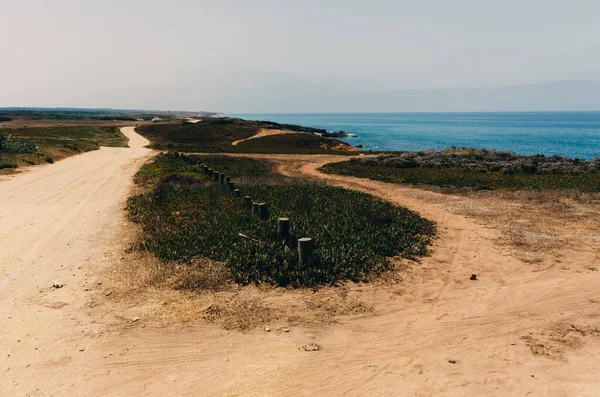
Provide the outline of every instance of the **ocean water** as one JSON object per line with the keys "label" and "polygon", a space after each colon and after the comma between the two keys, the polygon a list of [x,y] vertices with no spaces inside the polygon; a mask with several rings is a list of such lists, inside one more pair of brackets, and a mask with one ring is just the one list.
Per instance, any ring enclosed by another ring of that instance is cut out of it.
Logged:
{"label": "ocean water", "polygon": [[535,154],[551,155],[556,154],[575,158],[592,159],[600,156],[600,112],[504,112],[500,113],[381,113],[369,114],[365,113],[353,114],[238,114],[233,116],[253,120],[266,120],[326,129],[332,131],[342,130],[358,136],[342,139],[354,145],[363,145],[365,150],[390,151],[410,151],[430,149],[442,149],[451,146],[463,146],[513,152],[526,155]]}

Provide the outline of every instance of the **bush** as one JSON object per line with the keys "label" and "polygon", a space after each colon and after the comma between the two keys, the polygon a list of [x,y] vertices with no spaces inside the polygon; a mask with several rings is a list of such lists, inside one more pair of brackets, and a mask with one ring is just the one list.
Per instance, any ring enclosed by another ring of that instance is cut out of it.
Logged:
{"label": "bush", "polygon": [[0,151],[6,152],[17,153],[33,153],[38,151],[39,147],[32,143],[20,140],[17,140],[5,135],[0,134]]}
{"label": "bush", "polygon": [[10,169],[17,168],[17,164],[13,161],[11,159],[0,157],[0,169]]}
{"label": "bush", "polygon": [[494,152],[483,150],[459,148],[453,148],[443,151],[408,152],[328,164],[321,168],[322,172],[362,177],[394,183],[425,184],[442,187],[469,188],[483,190],[505,189],[516,190],[575,190],[595,192],[600,191],[600,160],[588,161],[557,156],[547,157],[542,155],[530,156],[520,156],[510,153]]}

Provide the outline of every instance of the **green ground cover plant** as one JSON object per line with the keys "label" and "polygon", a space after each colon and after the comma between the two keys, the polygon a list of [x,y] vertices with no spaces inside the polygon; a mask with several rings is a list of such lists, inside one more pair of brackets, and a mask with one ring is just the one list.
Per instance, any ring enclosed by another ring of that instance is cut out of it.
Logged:
{"label": "green ground cover plant", "polygon": [[[128,208],[131,218],[141,225],[143,236],[140,247],[153,253],[164,262],[188,262],[197,257],[206,257],[225,262],[235,281],[241,284],[267,283],[281,286],[310,287],[334,284],[342,280],[364,281],[392,267],[389,257],[397,255],[413,258],[427,254],[427,246],[435,231],[435,224],[420,217],[416,213],[363,193],[326,185],[288,180],[283,183],[275,178],[275,183],[252,183],[238,184],[243,196],[250,195],[254,200],[267,203],[271,218],[262,221],[244,205],[242,199],[234,197],[230,190],[215,183],[191,162],[180,156],[165,155],[154,160],[160,170],[149,177],[150,171],[142,169],[138,181],[149,180],[161,175],[146,193],[130,198]],[[297,238],[312,237],[315,241],[314,253],[309,264],[299,264],[297,250]],[[229,172],[242,178],[256,175],[256,167],[237,158]],[[278,217],[289,217],[292,225],[291,235],[283,240],[277,233],[277,221]],[[218,168],[209,156],[202,159],[204,164],[214,169]]]}
{"label": "green ground cover plant", "polygon": [[0,132],[0,168],[16,168],[22,165],[30,165],[46,163],[52,163],[57,160],[79,153],[96,150],[101,146],[127,147],[127,138],[122,135],[117,127],[85,126],[70,126],[68,127],[52,127],[18,128],[7,130]]}
{"label": "green ground cover plant", "polygon": [[[346,144],[334,139],[323,138],[316,134],[309,128],[296,126],[282,125],[276,123],[259,121],[251,121],[233,118],[204,118],[196,123],[182,122],[159,123],[137,127],[137,131],[151,141],[150,147],[160,150],[173,150],[190,153],[195,152],[214,153],[225,152],[248,153],[287,153],[310,154],[348,154],[347,152],[330,150],[328,148]],[[288,129],[294,127],[300,133],[276,135],[245,141],[233,147],[232,142],[249,138],[257,134],[263,129]]]}
{"label": "green ground cover plant", "polygon": [[466,148],[452,148],[441,151],[405,152],[328,164],[321,168],[322,172],[360,177],[394,183],[421,184],[449,188],[467,188],[479,190],[575,190],[589,192],[600,192],[600,160],[587,161],[559,156],[520,156],[512,153],[508,153]]}

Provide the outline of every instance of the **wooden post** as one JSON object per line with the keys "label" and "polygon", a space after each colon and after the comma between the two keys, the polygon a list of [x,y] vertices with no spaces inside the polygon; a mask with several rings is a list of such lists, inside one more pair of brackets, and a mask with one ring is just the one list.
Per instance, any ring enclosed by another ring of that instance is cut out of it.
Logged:
{"label": "wooden post", "polygon": [[225,183],[225,177],[224,173],[219,173],[219,181],[221,185],[224,185]]}
{"label": "wooden post", "polygon": [[243,202],[246,207],[250,208],[252,207],[252,203],[251,198],[250,196],[245,196],[243,200]]}
{"label": "wooden post", "polygon": [[234,197],[238,197],[237,198],[241,197],[241,193],[240,189],[235,189],[234,192]]}
{"label": "wooden post", "polygon": [[278,233],[281,237],[285,239],[285,238],[289,237],[290,231],[290,222],[289,218],[279,218],[278,221]]}
{"label": "wooden post", "polygon": [[214,182],[218,183],[219,181],[219,174],[216,170],[213,174],[213,178]]}
{"label": "wooden post", "polygon": [[264,220],[268,220],[269,218],[269,213],[268,208],[266,203],[260,203],[259,206],[259,215],[260,219]]}
{"label": "wooden post", "polygon": [[203,166],[203,170],[204,174],[208,175],[209,171],[209,170],[208,166],[204,165]]}
{"label": "wooden post", "polygon": [[299,262],[303,265],[308,263],[312,255],[312,239],[310,238],[300,238],[302,239],[298,239],[298,244]]}
{"label": "wooden post", "polygon": [[228,176],[226,176],[225,179],[225,184],[228,185],[229,185],[229,184],[231,180],[232,179]]}
{"label": "wooden post", "polygon": [[253,202],[252,205],[252,214],[255,215],[259,213],[259,203],[255,202]]}
{"label": "wooden post", "polygon": [[230,182],[232,181],[228,182],[229,189],[231,190],[235,190],[235,186],[234,182]]}

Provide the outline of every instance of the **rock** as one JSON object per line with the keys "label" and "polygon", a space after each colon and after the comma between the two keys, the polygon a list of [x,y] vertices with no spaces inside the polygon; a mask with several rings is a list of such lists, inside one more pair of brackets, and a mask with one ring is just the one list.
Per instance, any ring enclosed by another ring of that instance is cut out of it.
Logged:
{"label": "rock", "polygon": [[53,288],[54,288],[58,289],[63,287],[63,284],[62,283],[54,282],[53,284]]}
{"label": "rock", "polygon": [[303,350],[308,352],[313,351],[319,351],[320,349],[319,345],[318,345],[315,343],[308,343],[302,347]]}
{"label": "rock", "polygon": [[470,278],[470,280],[475,281],[477,281],[477,276],[476,274],[472,274]]}
{"label": "rock", "polygon": [[97,285],[99,285],[99,286],[103,284],[100,280],[98,283],[97,281]]}
{"label": "rock", "polygon": [[137,316],[134,316],[131,320],[132,322],[136,322],[140,320],[141,319]]}
{"label": "rock", "polygon": [[271,332],[271,329],[269,327],[265,327],[264,331],[267,332]]}
{"label": "rock", "polygon": [[107,297],[111,295],[112,292],[108,292],[105,294]]}
{"label": "rock", "polygon": [[281,328],[282,333],[283,332],[287,332],[286,333],[290,331],[289,328]]}

